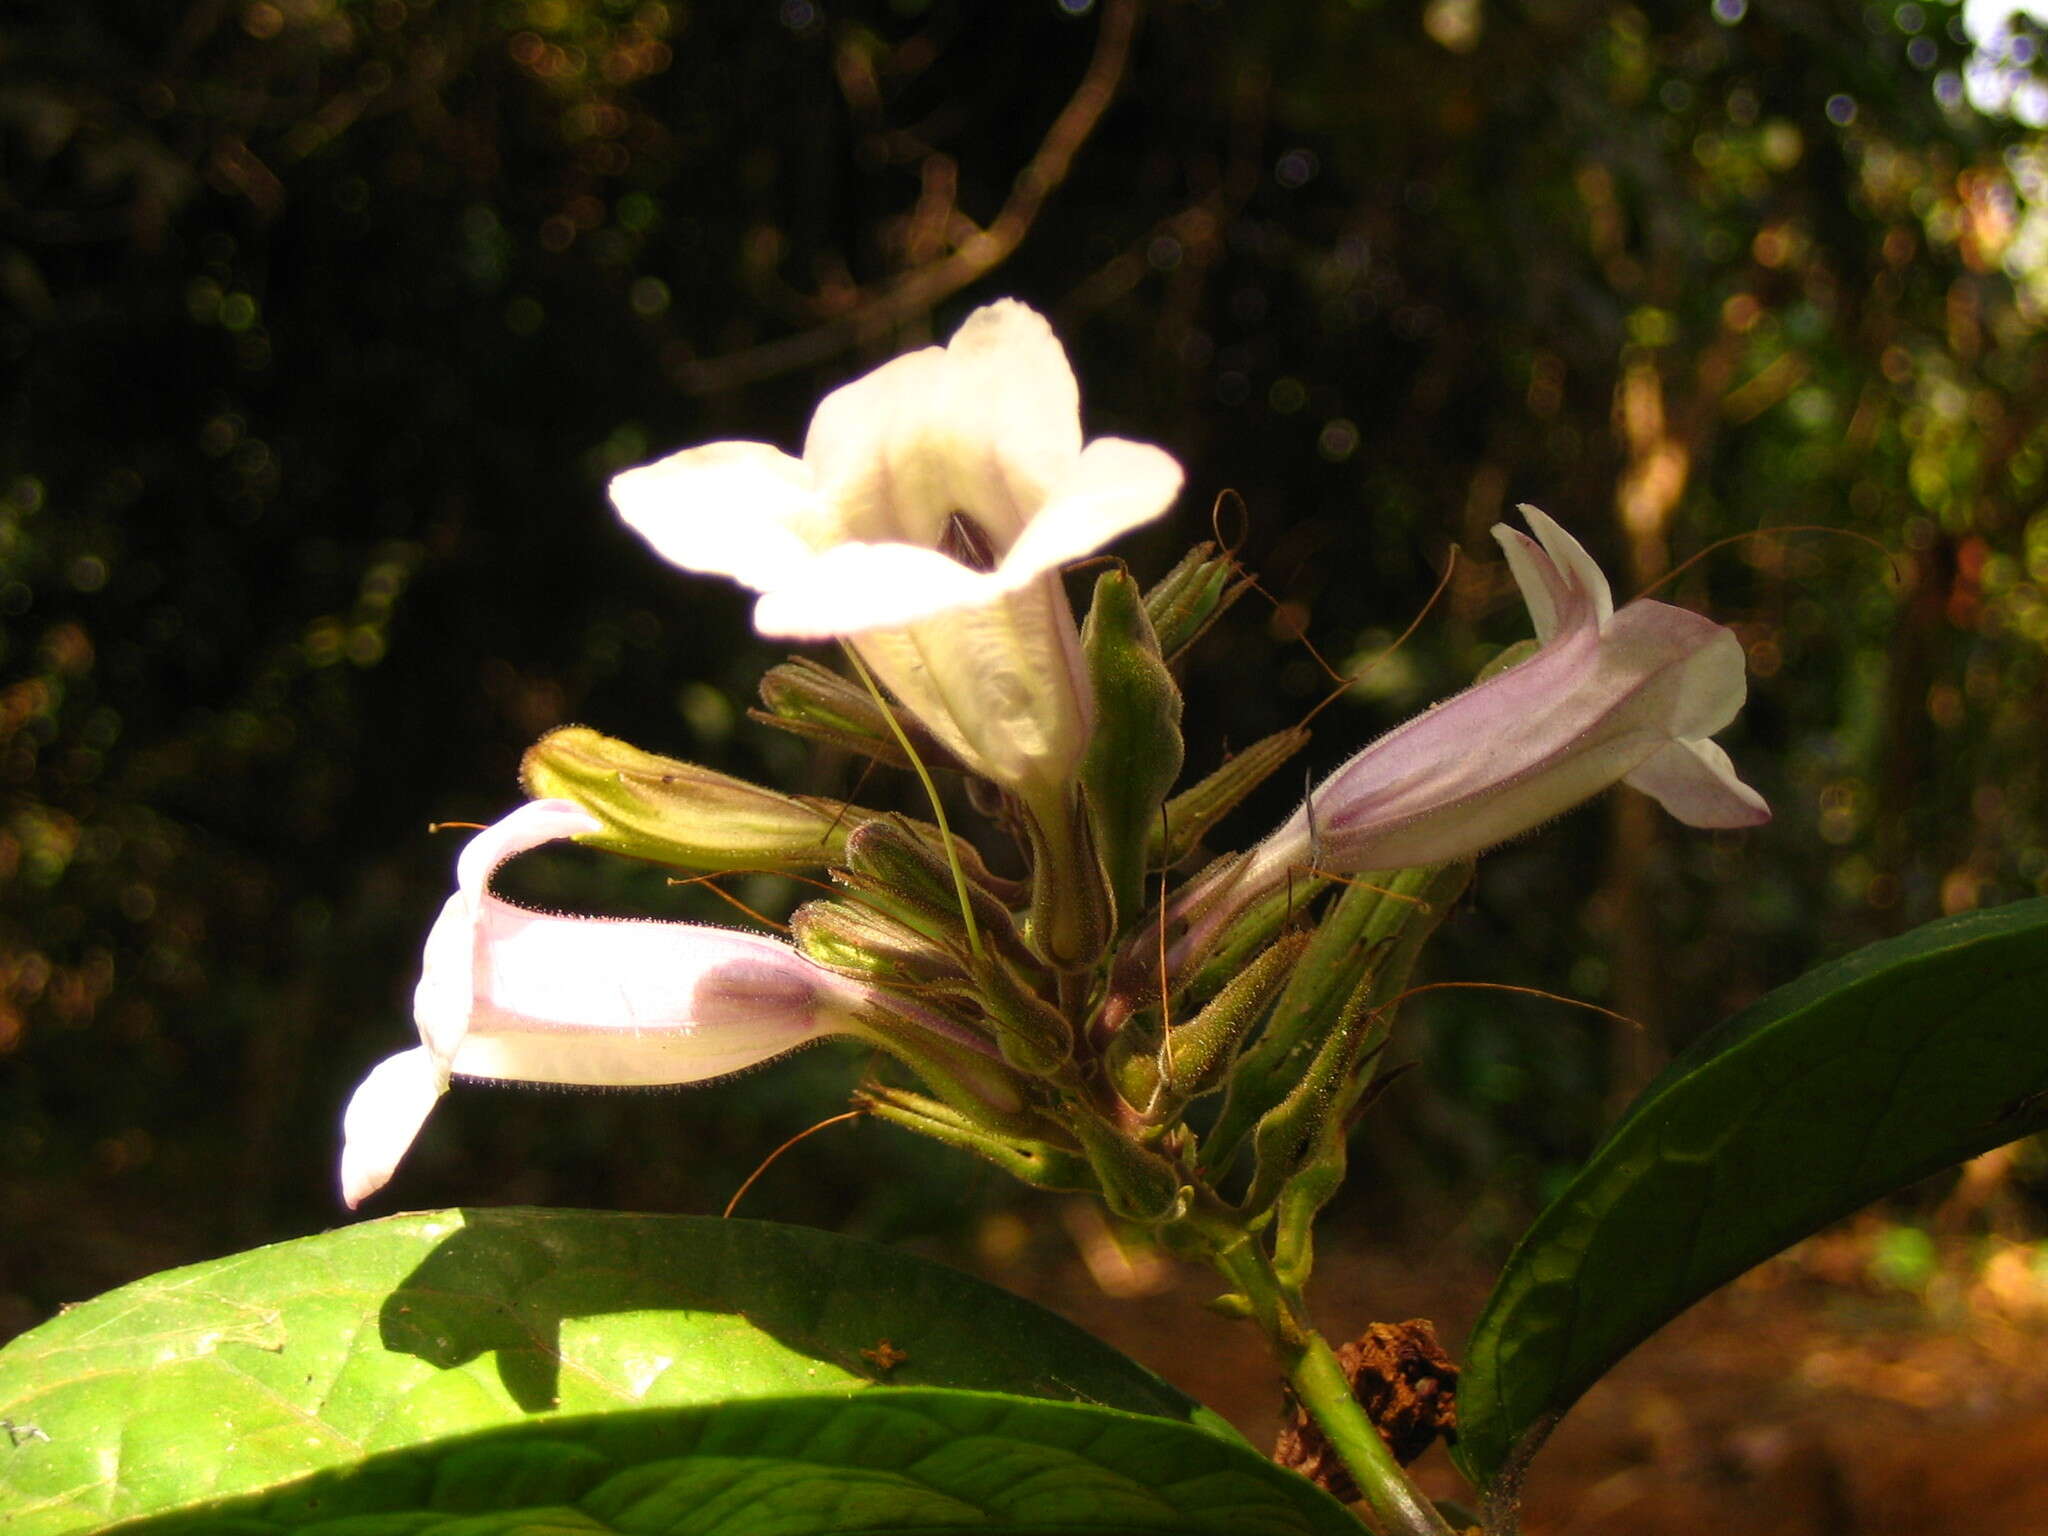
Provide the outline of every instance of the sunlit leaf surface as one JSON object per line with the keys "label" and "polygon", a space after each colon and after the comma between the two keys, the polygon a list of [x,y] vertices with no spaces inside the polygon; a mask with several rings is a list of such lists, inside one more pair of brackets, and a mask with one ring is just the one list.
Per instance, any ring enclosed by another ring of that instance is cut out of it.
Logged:
{"label": "sunlit leaf surface", "polygon": [[[1030,1304],[936,1264],[821,1231],[750,1222],[536,1210],[475,1210],[397,1216],[148,1278],[68,1311],[0,1351],[0,1418],[14,1426],[0,1452],[0,1527],[11,1536],[52,1536],[291,1485],[309,1475],[454,1437],[518,1428],[521,1435],[473,1442],[484,1465],[587,1470],[586,1492],[635,1464],[639,1452],[588,1427],[556,1436],[553,1423],[623,1410],[703,1409],[738,1399],[777,1399],[776,1410],[729,1431],[720,1412],[662,1416],[687,1445],[723,1446],[736,1434],[752,1456],[779,1456],[776,1426],[804,1394],[830,1399],[817,1433],[840,1436],[858,1419],[835,1418],[877,1387],[954,1389],[1074,1402],[1177,1424],[1213,1457],[1230,1454],[1222,1421],[1087,1334]],[[388,1491],[402,1509],[415,1486],[443,1486],[429,1460],[374,1463],[399,1469],[348,1486]],[[513,1505],[546,1503],[509,1472],[470,1480]],[[998,1420],[1022,1409],[1006,1397],[983,1405]],[[826,1482],[863,1463],[824,1460]]]}

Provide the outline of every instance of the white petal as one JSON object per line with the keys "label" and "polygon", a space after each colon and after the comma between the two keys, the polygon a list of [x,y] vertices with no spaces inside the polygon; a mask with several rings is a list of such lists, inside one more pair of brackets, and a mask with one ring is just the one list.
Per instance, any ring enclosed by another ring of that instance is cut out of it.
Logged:
{"label": "white petal", "polygon": [[934,347],[898,356],[867,375],[828,394],[815,411],[804,443],[804,460],[840,541],[907,544],[928,549],[936,547],[949,514],[963,508],[953,489],[949,447],[940,404],[949,389],[944,350]]}
{"label": "white petal", "polygon": [[1691,826],[1710,828],[1735,828],[1759,825],[1771,820],[1767,802],[1752,788],[1740,780],[1727,753],[1710,741],[1689,740],[1670,743],[1624,779],[1625,783],[1656,798],[1668,813]]}
{"label": "white petal", "polygon": [[802,462],[764,443],[722,442],[687,450],[614,477],[609,492],[624,521],[670,563],[697,572],[728,576],[758,591],[771,587],[837,536],[823,504],[815,493],[810,472]]}
{"label": "white petal", "polygon": [[340,1181],[343,1200],[351,1210],[387,1183],[447,1085],[446,1075],[426,1050],[415,1048],[388,1058],[376,1065],[352,1095],[344,1115]]}
{"label": "white petal", "polygon": [[973,571],[937,551],[899,543],[847,543],[811,561],[798,577],[762,596],[755,609],[755,627],[762,635],[796,639],[855,637],[877,628],[898,627],[951,610],[977,606],[996,600],[1010,583],[1007,577]]}
{"label": "white petal", "polygon": [[1497,524],[1492,531],[1503,551],[1530,616],[1537,641],[1546,645],[1558,631],[1561,615],[1572,607],[1572,595],[1561,573],[1545,551],[1529,536],[1504,524]]}
{"label": "white petal", "polygon": [[446,901],[424,945],[421,976],[414,993],[414,1018],[422,1041],[444,1067],[459,1050],[474,1011],[477,911],[475,904],[460,891]]}
{"label": "white petal", "polygon": [[540,799],[525,804],[476,834],[464,847],[457,861],[457,890],[474,905],[487,890],[490,875],[517,854],[552,842],[603,831],[603,825],[573,802],[563,799]]}
{"label": "white petal", "polygon": [[1157,517],[1170,508],[1184,479],[1180,464],[1155,446],[1105,437],[1087,444],[1069,478],[1059,485],[1002,561],[1004,575],[1047,572],[1097,551],[1122,534]]}
{"label": "white petal", "polygon": [[1045,575],[1017,591],[907,625],[864,632],[853,642],[873,672],[948,748],[979,773],[1034,799],[1066,781],[1084,751],[1093,721],[1093,702],[1080,652],[1078,632],[1057,575]]}
{"label": "white petal", "polygon": [[1522,504],[1519,508],[1540,542],[1574,591],[1591,603],[1597,623],[1604,626],[1614,611],[1611,591],[1604,573],[1583,546],[1554,520],[1535,506]]}
{"label": "white petal", "polygon": [[1078,388],[1064,352],[1041,315],[1012,300],[974,311],[946,347],[904,355],[828,396],[820,405],[806,437],[804,455],[846,538],[937,547],[947,516],[957,511],[975,516],[999,553],[1008,550],[1056,487],[1070,475],[1081,449]]}

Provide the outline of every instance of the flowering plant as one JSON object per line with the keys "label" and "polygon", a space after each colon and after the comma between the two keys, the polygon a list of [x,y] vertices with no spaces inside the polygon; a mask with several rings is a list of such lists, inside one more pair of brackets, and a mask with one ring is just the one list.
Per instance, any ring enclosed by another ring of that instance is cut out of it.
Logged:
{"label": "flowering plant", "polygon": [[[1495,531],[1536,633],[1465,690],[1358,751],[1250,850],[1204,855],[1212,829],[1306,740],[1284,731],[1184,786],[1180,673],[1201,630],[1246,588],[1230,557],[1201,545],[1149,589],[1111,564],[1076,625],[1061,568],[1168,509],[1182,473],[1160,448],[1081,434],[1074,374],[1042,318],[1010,301],[971,314],[947,346],[906,354],[825,398],[798,459],[762,443],[712,443],[618,477],[619,513],[671,563],[753,586],[763,634],[844,642],[853,676],[807,659],[774,668],[761,686],[767,723],[919,775],[932,820],[766,789],[572,727],[538,742],[521,772],[533,800],[472,838],[426,950],[413,1008],[420,1043],[373,1067],[345,1111],[340,1192],[352,1208],[389,1183],[452,1078],[624,1086],[702,1082],[838,1036],[893,1056],[917,1082],[862,1081],[856,1111],[981,1157],[1038,1188],[1083,1192],[1225,1284],[1216,1309],[1259,1328],[1299,1413],[1275,1468],[1157,1378],[1016,1301],[884,1250],[755,1224],[511,1211],[391,1218],[150,1283],[66,1315],[0,1354],[0,1409],[17,1454],[0,1472],[37,1501],[25,1531],[53,1535],[136,1514],[183,1529],[424,1528],[445,1513],[491,1528],[838,1532],[922,1529],[1271,1532],[1514,1530],[1519,1480],[1550,1426],[1609,1365],[1693,1298],[1893,1184],[2048,1124],[2048,1053],[2025,1005],[2048,964],[2048,902],[1950,920],[1860,952],[1763,999],[1671,1066],[1522,1240],[1456,1365],[1425,1323],[1384,1326],[1335,1351],[1310,1319],[1314,1223],[1343,1181],[1351,1128],[1395,1076],[1385,1057],[1417,961],[1487,850],[1623,783],[1699,829],[1755,827],[1769,811],[1713,741],[1745,702],[1743,647],[1712,619],[1644,598],[1618,607],[1586,549],[1543,512]],[[779,935],[530,911],[492,889],[509,859],[567,838],[678,867],[824,872]],[[151,1392],[268,1448],[252,1461],[189,1472]],[[1404,1465],[1441,1436],[1482,1506],[1430,1499]],[[963,836],[939,776],[962,780],[988,826]]]}

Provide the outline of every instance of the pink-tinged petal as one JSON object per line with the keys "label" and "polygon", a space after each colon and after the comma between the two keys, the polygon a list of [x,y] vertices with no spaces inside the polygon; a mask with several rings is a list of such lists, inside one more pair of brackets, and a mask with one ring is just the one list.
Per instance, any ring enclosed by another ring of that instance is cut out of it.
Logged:
{"label": "pink-tinged petal", "polygon": [[630,1086],[669,1085],[711,1080],[768,1060],[848,1024],[839,979],[767,936],[694,924],[578,918],[530,911],[493,899],[480,932],[476,1011],[471,1026],[451,1064],[457,1075],[543,1083]]}
{"label": "pink-tinged petal", "polygon": [[1536,507],[1523,503],[1519,509],[1571,589],[1591,605],[1596,623],[1604,626],[1614,611],[1611,591],[1604,573],[1583,546],[1553,519]]}
{"label": "pink-tinged petal", "polygon": [[1732,722],[1746,698],[1745,656],[1740,642],[1731,631],[1687,610],[1647,600],[1634,602],[1617,614],[1600,638],[1597,667],[1591,675],[1602,690],[1626,690],[1627,724],[1670,738],[1698,738],[1713,735]]}
{"label": "pink-tinged petal", "polygon": [[1200,949],[1239,912],[1297,871],[1315,868],[1341,872],[1415,867],[1469,856],[1538,826],[1622,779],[1658,797],[1676,816],[1697,826],[1751,826],[1769,817],[1762,799],[1739,780],[1725,754],[1704,739],[1731,722],[1747,694],[1743,649],[1733,633],[1698,614],[1642,599],[1597,622],[1609,601],[1606,584],[1580,547],[1542,514],[1525,508],[1541,544],[1507,529],[1496,529],[1544,642],[1532,657],[1388,732],[1330,775],[1297,813],[1254,849],[1223,885],[1189,892],[1174,915],[1191,925],[1175,949],[1176,964]]}
{"label": "pink-tinged petal", "polygon": [[653,464],[625,471],[611,480],[610,495],[623,520],[669,562],[687,570],[730,577],[758,591],[772,587],[836,537],[830,519],[813,487],[811,472],[802,462],[769,445],[739,441],[716,443],[676,453]]}
{"label": "pink-tinged petal", "polygon": [[352,1210],[387,1183],[447,1085],[447,1075],[426,1049],[414,1048],[380,1062],[354,1091],[344,1115],[340,1183],[344,1203]]}
{"label": "pink-tinged petal", "polygon": [[1159,517],[1171,507],[1184,479],[1180,464],[1157,447],[1113,438],[1093,440],[1081,453],[1070,476],[1057,487],[1002,561],[1003,573],[1044,573],[1091,554],[1122,534]]}
{"label": "pink-tinged petal", "polygon": [[1710,741],[1688,740],[1669,743],[1624,779],[1625,783],[1657,799],[1667,812],[1688,825],[1705,828],[1740,828],[1764,824],[1772,818],[1767,804],[1755,790],[1740,780],[1726,752]]}
{"label": "pink-tinged petal", "polygon": [[755,607],[755,628],[764,635],[795,639],[854,638],[874,629],[898,627],[950,611],[993,602],[1007,588],[1006,580],[993,574],[975,572],[934,550],[900,543],[845,543],[812,560],[797,576],[763,595]]}

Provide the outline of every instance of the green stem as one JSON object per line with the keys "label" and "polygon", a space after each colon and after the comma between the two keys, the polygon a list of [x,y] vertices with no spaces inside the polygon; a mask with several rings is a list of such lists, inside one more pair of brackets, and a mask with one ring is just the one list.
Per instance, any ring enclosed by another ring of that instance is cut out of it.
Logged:
{"label": "green stem", "polygon": [[1205,1222],[1201,1229],[1213,1264],[1250,1302],[1252,1319],[1259,1324],[1299,1401],[1309,1411],[1353,1477],[1384,1536],[1455,1536],[1450,1526],[1408,1478],[1378,1430],[1353,1395],[1350,1384],[1325,1339],[1305,1320],[1299,1296],[1281,1282],[1259,1242],[1243,1230]]}

